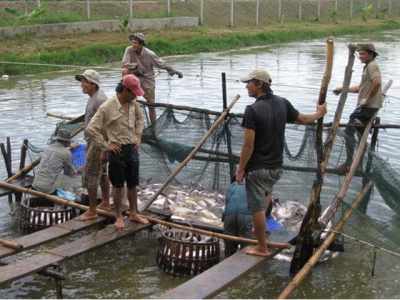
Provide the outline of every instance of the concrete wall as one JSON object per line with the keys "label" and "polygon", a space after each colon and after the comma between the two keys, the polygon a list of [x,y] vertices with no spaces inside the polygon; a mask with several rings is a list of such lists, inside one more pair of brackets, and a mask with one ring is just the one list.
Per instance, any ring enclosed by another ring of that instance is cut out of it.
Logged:
{"label": "concrete wall", "polygon": [[[36,36],[53,35],[63,35],[77,33],[87,33],[93,31],[100,31],[111,32],[120,30],[121,20],[112,20],[108,21],[94,21],[86,22],[64,23],[53,24],[33,25],[28,27],[31,34]],[[166,18],[131,20],[129,27],[130,30],[137,31],[151,29],[168,29],[182,27],[193,27],[198,26],[198,17],[177,17],[175,18]],[[14,31],[12,27],[0,27],[0,40],[7,38],[11,38],[16,35],[25,35],[25,26],[17,26]]]}

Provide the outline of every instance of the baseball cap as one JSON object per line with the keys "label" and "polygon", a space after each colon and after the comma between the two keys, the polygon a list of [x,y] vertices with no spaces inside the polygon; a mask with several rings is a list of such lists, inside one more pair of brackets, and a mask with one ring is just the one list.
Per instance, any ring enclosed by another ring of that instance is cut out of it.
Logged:
{"label": "baseball cap", "polygon": [[131,74],[128,74],[124,76],[123,77],[121,81],[121,82],[124,87],[129,89],[133,93],[137,96],[142,96],[144,95],[144,91],[143,90],[140,86],[140,81],[135,75]]}
{"label": "baseball cap", "polygon": [[259,68],[257,68],[252,71],[247,75],[239,79],[243,82],[247,82],[252,80],[255,79],[268,83],[271,83],[272,81],[270,75],[266,70]]}
{"label": "baseball cap", "polygon": [[86,79],[87,81],[96,84],[98,87],[99,85],[100,77],[99,73],[94,70],[88,69],[82,74],[74,76],[77,81],[81,81],[82,79]]}

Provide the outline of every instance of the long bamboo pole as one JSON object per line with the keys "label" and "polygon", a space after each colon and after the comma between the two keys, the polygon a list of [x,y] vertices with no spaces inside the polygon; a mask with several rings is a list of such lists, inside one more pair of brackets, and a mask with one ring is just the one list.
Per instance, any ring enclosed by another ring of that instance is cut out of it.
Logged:
{"label": "long bamboo pole", "polygon": [[350,217],[359,204],[363,199],[372,186],[373,182],[370,180],[356,199],[352,204],[350,208],[346,211],[344,216],[341,219],[334,227],[333,231],[329,233],[326,239],[316,251],[310,259],[281,293],[277,298],[280,299],[285,299],[289,297],[294,290],[306,277],[310,273],[312,269],[316,264],[323,253],[327,250],[329,246],[334,240],[336,236],[336,232],[334,231],[339,231],[344,225]]}
{"label": "long bamboo pole", "polygon": [[[57,196],[51,195],[38,191],[22,187],[15,186],[11,184],[4,182],[0,182],[0,187],[2,187],[22,193],[28,194],[43,198],[50,201],[63,205],[67,205],[67,206],[82,210],[88,210],[88,206],[82,205],[69,200],[64,199]],[[256,240],[241,238],[233,236],[216,233],[209,231],[181,225],[161,220],[148,216],[141,215],[150,221],[154,223],[184,230],[192,232],[196,232],[201,234],[213,236],[242,243],[257,244]],[[286,243],[282,243],[268,242],[269,247],[286,249],[291,247],[291,245]],[[96,209],[97,213],[104,216],[109,217],[115,218],[115,213],[113,212],[100,209]],[[129,215],[129,212],[125,212],[126,215]]]}
{"label": "long bamboo pole", "polygon": [[[12,176],[7,179],[6,182],[10,182],[12,180],[25,175],[30,171],[37,165],[40,163],[42,156],[40,156],[33,161],[22,169],[17,172]],[[78,128],[72,133],[71,132],[71,137],[74,137],[84,129],[84,125],[83,125]],[[72,143],[70,147],[66,148],[71,150],[79,145],[78,143]]]}
{"label": "long bamboo pole", "polygon": [[164,189],[170,182],[183,168],[192,158],[199,150],[207,139],[218,125],[221,123],[229,112],[229,111],[234,105],[238,100],[240,97],[240,95],[236,95],[235,97],[227,108],[221,115],[214,123],[201,140],[188,156],[176,169],[166,180],[163,184],[159,189],[145,205],[143,206],[142,211],[146,210],[156,199],[162,192]]}

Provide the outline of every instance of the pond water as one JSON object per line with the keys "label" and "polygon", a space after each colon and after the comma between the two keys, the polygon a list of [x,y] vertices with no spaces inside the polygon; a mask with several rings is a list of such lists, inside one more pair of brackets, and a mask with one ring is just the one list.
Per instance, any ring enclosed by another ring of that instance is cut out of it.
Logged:
{"label": "pond water", "polygon": [[[206,53],[164,58],[184,74],[184,78],[168,77],[164,71],[157,78],[156,100],[160,102],[198,107],[218,111],[222,109],[222,89],[221,74],[226,73],[228,105],[237,93],[242,96],[233,108],[233,112],[242,113],[246,105],[254,101],[248,97],[244,84],[237,80],[255,67],[265,67],[272,75],[274,94],[286,97],[303,113],[314,112],[325,67],[326,51],[325,39],[241,49],[218,53]],[[68,275],[62,290],[65,298],[154,298],[171,288],[182,283],[188,279],[172,277],[161,272],[155,263],[157,240],[139,234],[134,237],[122,240],[80,256],[62,264],[62,272]],[[39,146],[44,146],[59,119],[46,117],[47,112],[74,116],[83,115],[87,99],[81,92],[80,86],[73,76],[85,70],[72,68],[68,71],[16,77],[0,81],[0,142],[5,142],[7,136],[11,137],[15,172],[18,166],[19,151],[22,141],[26,138]],[[400,259],[384,252],[379,253],[374,276],[370,276],[373,254],[372,248],[349,239],[346,243],[346,251],[337,258],[318,265],[291,297],[298,298],[399,298]],[[400,67],[400,31],[390,31],[374,36],[346,36],[335,38],[335,50],[332,77],[327,97],[329,111],[324,122],[332,122],[339,99],[331,93],[334,87],[342,85],[348,54],[347,44],[351,42],[368,41],[374,42],[379,55],[377,59],[381,69],[384,85],[390,78],[394,81],[388,93],[388,99],[379,113],[382,124],[397,124],[400,107],[400,85],[398,81],[398,71]],[[275,298],[292,279],[289,275],[289,263],[271,260],[222,293],[216,298]],[[55,298],[54,283],[39,275],[31,275],[0,287],[0,298]],[[400,168],[400,159],[397,152],[400,145],[400,131],[393,129],[379,132],[378,153],[389,161],[396,169]],[[15,209],[15,204],[8,204],[7,198],[3,197],[0,202],[0,237],[11,239],[19,235],[14,217],[11,212]],[[116,85],[120,79],[119,61],[113,65],[96,68],[101,75],[101,85],[107,96],[112,96]],[[356,106],[356,95],[350,93],[342,117],[343,124]],[[351,85],[357,85],[361,77],[362,65],[356,58]],[[2,161],[0,167],[3,180],[7,176]],[[400,227],[400,220],[395,221],[394,226]]]}

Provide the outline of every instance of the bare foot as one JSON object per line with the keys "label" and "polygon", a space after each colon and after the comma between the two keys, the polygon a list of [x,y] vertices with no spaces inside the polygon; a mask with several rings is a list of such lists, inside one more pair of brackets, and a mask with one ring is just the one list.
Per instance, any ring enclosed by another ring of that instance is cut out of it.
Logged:
{"label": "bare foot", "polygon": [[249,246],[246,249],[246,254],[252,255],[265,256],[265,257],[269,255],[268,249],[264,250],[259,248],[259,246],[258,245],[253,247]]}
{"label": "bare foot", "polygon": [[114,224],[115,227],[118,228],[122,228],[126,227],[124,225],[123,219],[121,218],[117,218],[115,223]]}
{"label": "bare foot", "polygon": [[111,211],[111,205],[108,203],[102,201],[97,207],[97,209],[103,209],[101,210]]}
{"label": "bare foot", "polygon": [[137,222],[143,224],[149,224],[149,221],[145,218],[139,215],[132,215],[134,216],[129,216],[129,220],[132,221]]}
{"label": "bare foot", "polygon": [[90,211],[86,211],[86,212],[79,216],[75,217],[75,220],[80,221],[85,221],[98,218],[98,217],[97,213],[94,213]]}

